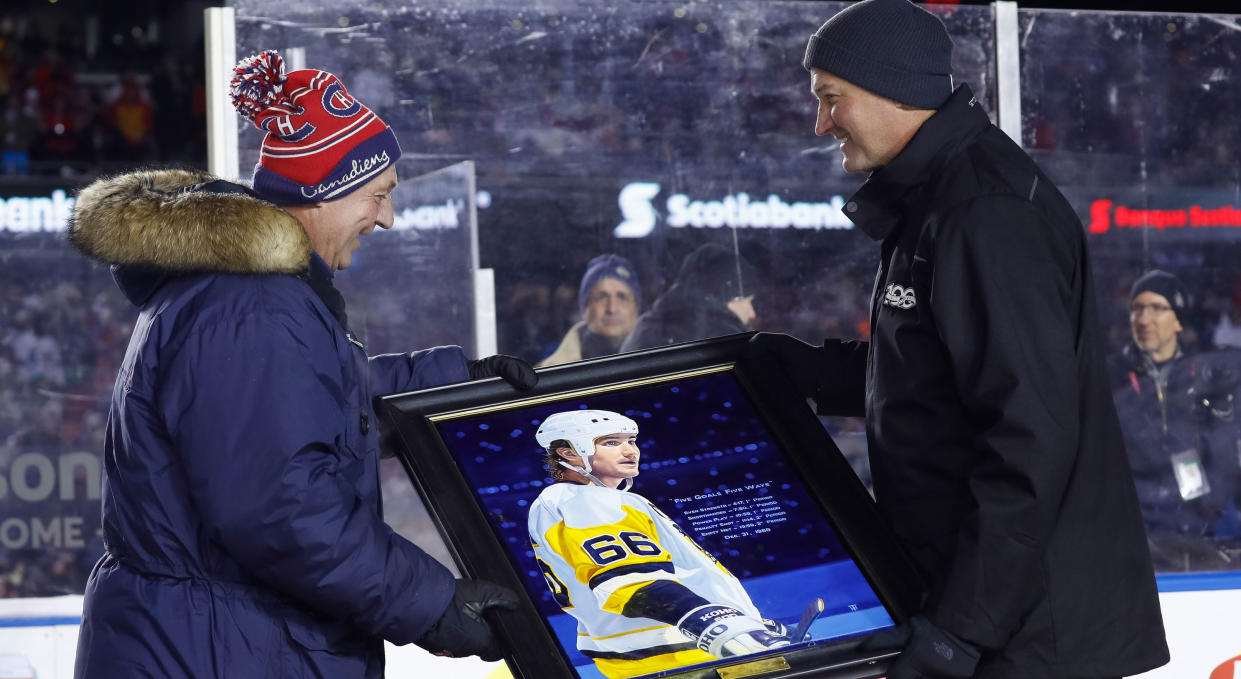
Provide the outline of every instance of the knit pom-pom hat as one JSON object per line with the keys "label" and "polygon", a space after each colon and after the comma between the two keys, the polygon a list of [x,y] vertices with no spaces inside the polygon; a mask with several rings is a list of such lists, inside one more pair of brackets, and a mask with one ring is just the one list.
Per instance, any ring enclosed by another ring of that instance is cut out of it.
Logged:
{"label": "knit pom-pom hat", "polygon": [[334,74],[316,70],[300,70],[285,74],[284,61],[276,51],[270,50],[243,59],[236,65],[230,87],[230,97],[238,113],[266,133],[253,176],[253,190],[263,198],[278,205],[303,205],[338,199],[359,188],[396,162],[401,152],[394,133],[377,115],[351,96]]}

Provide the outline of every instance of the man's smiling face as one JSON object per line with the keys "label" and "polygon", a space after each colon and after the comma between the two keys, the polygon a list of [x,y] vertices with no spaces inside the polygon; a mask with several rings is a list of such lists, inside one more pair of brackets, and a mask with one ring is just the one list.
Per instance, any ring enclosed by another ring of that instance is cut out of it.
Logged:
{"label": "man's smiling face", "polygon": [[935,112],[928,110],[911,108],[875,94],[818,68],[812,68],[811,73],[811,90],[818,102],[815,134],[821,136],[829,134],[841,142],[840,149],[843,155],[843,167],[846,172],[868,172],[886,165],[897,156],[924,121]]}

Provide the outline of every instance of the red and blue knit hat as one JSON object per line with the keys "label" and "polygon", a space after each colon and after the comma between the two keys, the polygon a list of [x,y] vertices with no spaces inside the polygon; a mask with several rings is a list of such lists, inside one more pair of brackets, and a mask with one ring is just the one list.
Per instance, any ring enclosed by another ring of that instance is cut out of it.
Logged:
{"label": "red and blue knit hat", "polygon": [[395,134],[378,116],[349,94],[335,75],[319,70],[300,70],[286,74],[283,60],[275,50],[269,50],[241,60],[235,68],[230,87],[231,99],[239,114],[266,132],[252,182],[254,191],[266,200],[279,205],[303,205],[338,199],[361,187],[397,161],[401,153]]}

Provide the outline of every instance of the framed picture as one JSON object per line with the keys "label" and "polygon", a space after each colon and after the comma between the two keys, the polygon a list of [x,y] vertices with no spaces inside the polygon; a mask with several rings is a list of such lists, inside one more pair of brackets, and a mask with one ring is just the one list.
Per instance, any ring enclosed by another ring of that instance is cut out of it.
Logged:
{"label": "framed picture", "polygon": [[844,679],[882,676],[895,651],[864,651],[863,640],[904,620],[916,609],[923,587],[865,490],[813,411],[770,358],[748,351],[748,333],[541,369],[538,388],[522,394],[499,380],[485,380],[376,399],[386,449],[400,458],[463,574],[501,583],[520,593],[521,608],[491,618],[506,646],[506,662],[518,679],[593,679],[601,677],[818,677]]}

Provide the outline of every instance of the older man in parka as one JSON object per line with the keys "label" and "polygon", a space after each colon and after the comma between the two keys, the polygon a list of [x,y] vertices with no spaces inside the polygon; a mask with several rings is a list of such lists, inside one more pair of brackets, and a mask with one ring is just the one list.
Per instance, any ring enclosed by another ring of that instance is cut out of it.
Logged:
{"label": "older man in parka", "polygon": [[112,264],[115,280],[140,313],[114,389],[106,443],[103,506],[104,555],[88,580],[75,677],[287,677],[380,678],[383,674],[383,641],[419,644],[436,654],[500,657],[482,610],[515,605],[512,593],[492,583],[454,579],[448,570],[384,524],[380,507],[378,438],[371,404],[372,396],[495,375],[528,389],[536,379],[529,365],[503,355],[470,362],[458,346],[370,357],[349,329],[343,299],[332,283],[332,270],[347,267],[361,236],[392,225],[391,195],[400,148],[391,130],[328,73],[309,69],[286,74],[278,54],[267,52],[240,62],[233,84],[234,105],[267,133],[251,189],[198,173],[177,171],[137,172],[93,183],[79,197],[69,238],[85,254]]}
{"label": "older man in parka", "polygon": [[922,613],[903,627],[902,654],[888,673],[889,679],[1108,679],[1140,673],[1167,662],[1168,652],[1141,517],[1108,382],[1084,231],[1072,207],[1020,147],[994,126],[967,84],[952,87],[952,42],[939,18],[904,0],[863,0],[834,15],[810,40],[803,60],[819,107],[815,133],[838,139],[846,172],[869,172],[868,180],[845,205],[845,214],[882,247],[872,303],[870,343],[830,341],[816,348],[784,335],[758,335],[754,345],[782,359],[792,380],[827,414],[865,414],[876,501],[930,584]]}

